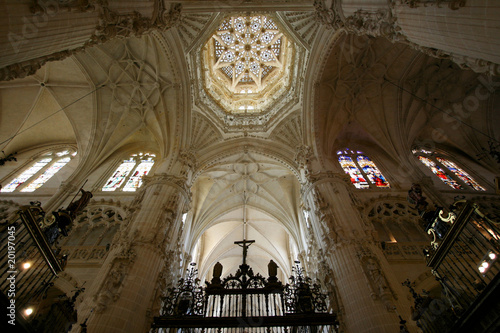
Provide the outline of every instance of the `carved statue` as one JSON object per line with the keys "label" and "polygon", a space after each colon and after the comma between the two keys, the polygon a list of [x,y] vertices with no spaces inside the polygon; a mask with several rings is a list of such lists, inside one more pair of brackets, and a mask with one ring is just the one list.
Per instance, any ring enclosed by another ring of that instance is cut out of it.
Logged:
{"label": "carved statue", "polygon": [[268,273],[270,278],[276,278],[277,276],[277,271],[278,267],[276,263],[272,260],[271,259],[268,265]]}
{"label": "carved statue", "polygon": [[65,209],[73,220],[76,217],[88,204],[90,200],[93,196],[91,192],[80,189],[80,190],[82,194],[79,200],[73,202],[69,204],[67,208]]}
{"label": "carved statue", "polygon": [[429,205],[425,198],[422,194],[422,190],[420,184],[413,183],[409,191],[408,192],[407,200],[410,204],[415,205],[415,207],[419,213],[419,214],[425,211],[428,205]]}
{"label": "carved statue", "polygon": [[97,298],[97,305],[96,312],[100,313],[104,311],[109,303],[116,301],[119,297],[120,291],[125,275],[125,266],[122,262],[119,265],[111,270],[105,283]]}
{"label": "carved statue", "polygon": [[375,291],[377,294],[377,296],[379,296],[387,291],[388,288],[387,283],[376,261],[375,260],[370,258],[366,262],[366,266],[369,276],[373,283],[375,287]]}
{"label": "carved statue", "polygon": [[392,292],[382,271],[377,261],[373,258],[369,258],[365,261],[364,268],[372,286],[373,292],[372,298],[376,299],[380,299],[384,305],[387,311],[394,311],[395,307],[392,301],[393,297]]}
{"label": "carved statue", "polygon": [[88,204],[93,195],[91,192],[85,191],[81,188],[82,195],[80,199],[74,202],[70,203],[66,209],[61,209],[57,211],[52,213],[55,219],[55,223],[50,226],[46,229],[44,231],[49,242],[51,244],[55,243],[60,234],[63,234],[64,236],[68,236],[68,229],[72,224],[73,221],[76,217]]}
{"label": "carved statue", "polygon": [[215,285],[220,285],[221,283],[221,279],[220,279],[222,272],[223,268],[222,264],[219,263],[221,262],[217,262],[214,267],[213,272],[213,277],[211,281],[212,284]]}

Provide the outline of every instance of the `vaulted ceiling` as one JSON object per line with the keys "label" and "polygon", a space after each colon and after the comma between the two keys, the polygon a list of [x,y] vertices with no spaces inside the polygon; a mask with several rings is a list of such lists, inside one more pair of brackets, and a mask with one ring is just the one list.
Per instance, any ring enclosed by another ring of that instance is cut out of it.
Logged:
{"label": "vaulted ceiling", "polygon": [[[335,151],[351,145],[370,152],[376,161],[386,160],[386,169],[401,162],[399,157],[409,155],[412,144],[432,136],[435,129],[445,129],[447,137],[439,143],[444,147],[461,152],[472,160],[481,146],[476,134],[461,124],[452,130],[443,111],[472,94],[479,84],[477,74],[459,68],[448,60],[431,58],[403,44],[392,43],[384,39],[351,35],[326,29],[315,20],[312,13],[279,12],[273,17],[291,40],[293,76],[289,89],[278,94],[264,114],[247,116],[229,115],[207,93],[203,83],[203,68],[200,53],[206,42],[224,18],[223,14],[184,14],[179,27],[163,32],[153,32],[138,38],[118,39],[88,49],[63,61],[45,64],[34,76],[0,83],[0,141],[5,152],[23,152],[35,147],[65,143],[77,146],[83,178],[120,153],[147,149],[156,153],[162,163],[159,172],[169,172],[179,165],[179,154],[188,152],[196,158],[196,166],[191,191],[193,196],[190,220],[187,225],[190,238],[187,250],[198,257],[202,274],[210,278],[210,269],[219,260],[227,272],[234,271],[241,260],[241,249],[232,243],[244,237],[257,240],[249,251],[249,259],[256,271],[265,272],[267,262],[273,258],[286,274],[290,273],[290,264],[301,251],[306,232],[300,205],[299,167],[295,160],[298,147],[310,146],[315,153],[313,160],[319,167],[340,170],[335,161]],[[494,132],[500,116],[493,112],[499,100],[492,98],[481,102],[476,111],[462,118],[488,134]]]}

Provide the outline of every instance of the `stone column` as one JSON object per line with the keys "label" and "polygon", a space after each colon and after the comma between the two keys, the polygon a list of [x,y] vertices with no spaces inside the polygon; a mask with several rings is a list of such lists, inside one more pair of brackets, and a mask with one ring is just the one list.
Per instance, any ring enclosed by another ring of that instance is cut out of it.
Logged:
{"label": "stone column", "polygon": [[384,37],[394,42],[402,42],[431,56],[441,58],[449,58],[462,67],[467,67],[477,72],[487,72],[494,75],[500,75],[500,34],[497,22],[500,15],[500,4],[494,1],[484,0],[374,0],[367,1],[351,0],[315,0],[316,13],[319,21],[336,29],[343,29],[348,32],[360,35],[365,34],[377,37]]}
{"label": "stone column", "polygon": [[410,327],[415,324],[410,322],[410,303],[407,299],[400,283],[392,273],[389,264],[385,258],[375,236],[374,228],[361,217],[357,205],[357,201],[352,192],[353,186],[345,175],[328,173],[316,175],[309,188],[309,192],[306,199],[310,207],[315,210],[315,219],[320,225],[323,235],[319,240],[322,244],[320,252],[324,259],[322,263],[322,270],[327,270],[333,274],[331,283],[335,283],[335,287],[326,286],[331,293],[337,294],[335,306],[340,312],[341,326],[346,332],[359,333],[366,332],[395,333],[399,332],[399,314],[408,321],[407,325],[411,332],[416,332],[416,327]]}
{"label": "stone column", "polygon": [[140,191],[131,206],[132,216],[115,237],[110,251],[96,279],[85,293],[83,302],[78,310],[79,323],[74,325],[73,332],[79,332],[79,325],[87,319],[88,331],[93,333],[130,332],[147,332],[154,316],[158,314],[161,294],[164,290],[166,280],[173,280],[175,273],[174,266],[179,264],[179,238],[182,232],[182,212],[189,204],[189,193],[185,185],[185,179],[163,175],[146,177],[144,186]]}

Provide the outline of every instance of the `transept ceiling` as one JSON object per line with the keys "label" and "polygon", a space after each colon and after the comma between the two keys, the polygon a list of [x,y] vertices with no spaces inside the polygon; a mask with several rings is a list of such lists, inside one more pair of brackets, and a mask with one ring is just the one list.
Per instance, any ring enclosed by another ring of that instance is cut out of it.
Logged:
{"label": "transept ceiling", "polygon": [[[299,164],[296,159],[299,147],[308,146],[317,154],[312,161],[321,167],[333,165],[336,151],[355,144],[359,150],[375,152],[387,160],[385,170],[397,164],[398,157],[407,154],[415,141],[430,136],[443,118],[443,113],[439,111],[464,98],[477,87],[478,74],[460,69],[450,61],[431,58],[400,43],[392,43],[384,39],[346,34],[327,29],[318,23],[313,12],[289,12],[274,13],[272,17],[283,31],[283,48],[288,48],[290,64],[286,66],[290,79],[277,90],[268,92],[264,103],[256,109],[260,112],[230,113],[226,102],[217,99],[206,85],[206,66],[201,55],[214,32],[226,18],[240,13],[184,13],[177,27],[163,32],[155,31],[140,37],[113,40],[86,50],[62,61],[45,64],[34,76],[0,83],[1,113],[0,140],[8,143],[1,148],[7,152],[24,152],[31,147],[65,143],[77,146],[83,177],[91,175],[98,167],[122,156],[146,150],[155,153],[163,162],[156,168],[160,174],[181,168],[181,153],[194,156],[194,174],[191,185],[192,198],[191,219],[187,225],[191,240],[188,251],[200,254],[200,271],[208,276],[215,262],[220,261],[232,272],[240,262],[241,250],[232,243],[245,237],[258,240],[250,250],[258,259],[252,262],[257,271],[265,272],[265,264],[272,257],[288,274],[290,270],[288,254],[297,255],[305,250],[297,245],[307,232],[301,222]],[[458,132],[441,143],[452,148],[461,146],[464,151],[477,149],[477,140],[467,131]],[[487,132],[499,117],[490,115],[495,102],[481,103],[477,119],[471,120]],[[29,128],[29,135],[22,133]]]}

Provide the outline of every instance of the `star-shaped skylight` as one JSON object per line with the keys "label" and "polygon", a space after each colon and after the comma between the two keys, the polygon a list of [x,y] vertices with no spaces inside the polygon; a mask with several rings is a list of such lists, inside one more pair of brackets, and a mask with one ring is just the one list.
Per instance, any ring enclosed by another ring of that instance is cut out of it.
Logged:
{"label": "star-shaped skylight", "polygon": [[214,45],[215,60],[214,69],[218,70],[231,81],[231,90],[235,93],[240,93],[245,94],[259,92],[263,87],[263,83],[266,77],[274,70],[282,67],[281,56],[283,34],[279,31],[277,26],[270,18],[263,16],[258,16],[246,17],[240,16],[226,19],[212,37]]}

